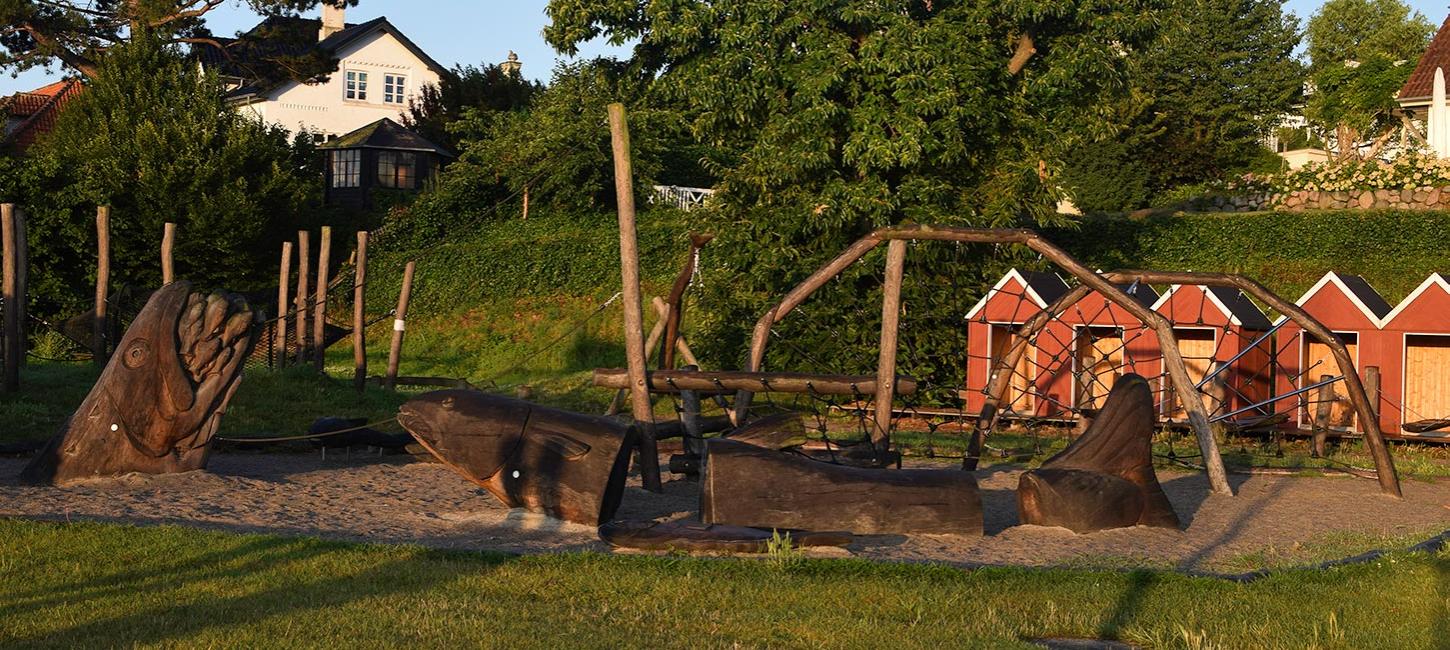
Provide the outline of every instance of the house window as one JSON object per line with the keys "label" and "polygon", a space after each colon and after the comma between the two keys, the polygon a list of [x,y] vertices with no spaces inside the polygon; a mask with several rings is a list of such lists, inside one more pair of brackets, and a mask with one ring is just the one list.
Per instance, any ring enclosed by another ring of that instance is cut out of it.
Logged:
{"label": "house window", "polygon": [[331,152],[331,173],[332,177],[331,186],[335,188],[354,188],[360,186],[361,172],[361,151],[356,149],[340,150]]}
{"label": "house window", "polygon": [[393,104],[400,104],[404,103],[404,96],[406,85],[406,77],[402,75],[397,75],[385,74],[384,97],[384,103]]}
{"label": "house window", "polygon": [[368,73],[360,71],[346,71],[346,86],[345,97],[350,100],[367,101],[367,95]]}
{"label": "house window", "polygon": [[378,154],[378,185],[387,188],[412,189],[416,187],[416,157],[414,153],[385,151]]}

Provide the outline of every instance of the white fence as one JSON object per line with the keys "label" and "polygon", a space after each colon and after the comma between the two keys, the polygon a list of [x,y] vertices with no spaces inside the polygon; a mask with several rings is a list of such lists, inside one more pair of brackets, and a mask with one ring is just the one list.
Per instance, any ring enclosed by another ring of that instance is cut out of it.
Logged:
{"label": "white fence", "polygon": [[653,193],[649,200],[651,204],[668,205],[687,211],[703,205],[707,198],[715,193],[713,189],[655,185],[652,189]]}

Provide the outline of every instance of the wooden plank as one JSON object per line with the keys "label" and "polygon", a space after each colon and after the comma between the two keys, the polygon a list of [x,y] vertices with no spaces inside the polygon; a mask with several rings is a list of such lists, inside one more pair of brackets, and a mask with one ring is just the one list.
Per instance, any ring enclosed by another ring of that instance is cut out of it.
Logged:
{"label": "wooden plank", "polygon": [[639,433],[639,463],[643,485],[649,491],[662,492],[657,449],[653,431],[653,410],[645,381],[646,361],[640,283],[630,138],[626,111],[623,104],[615,103],[608,106],[618,212],[626,358],[628,367],[631,408]]}
{"label": "wooden plank", "polygon": [[387,372],[384,383],[385,388],[395,390],[399,368],[405,329],[407,312],[415,273],[415,261],[408,261],[405,266],[403,281],[393,327]]}
{"label": "wooden plank", "polygon": [[97,268],[93,314],[92,348],[94,363],[104,366],[109,356],[107,337],[108,327],[108,311],[110,272],[110,208],[106,206],[98,206],[96,218],[97,244]]}
{"label": "wooden plank", "polygon": [[[876,394],[878,387],[877,378],[869,375],[832,375],[791,372],[695,371],[672,370],[647,372],[649,391],[668,393],[691,389],[708,395],[726,391],[769,392],[859,396]],[[620,388],[630,384],[626,369],[596,369],[593,376],[593,385],[606,388]],[[897,394],[914,394],[918,387],[915,378],[896,376],[895,381]]]}
{"label": "wooden plank", "polygon": [[875,410],[871,432],[871,442],[878,452],[886,452],[890,446],[889,438],[892,408],[895,394],[895,373],[898,342],[901,292],[906,246],[906,240],[892,240],[888,245],[888,249],[883,290],[882,319],[875,396]]}
{"label": "wooden plank", "polygon": [[355,258],[355,276],[353,302],[353,341],[355,370],[354,371],[354,387],[360,393],[365,390],[367,374],[365,300],[365,290],[367,267],[367,257],[368,235],[367,231],[358,231]]}
{"label": "wooden plank", "polygon": [[312,332],[314,369],[318,372],[323,372],[325,363],[325,336],[326,312],[328,295],[330,254],[332,235],[331,226],[321,226],[319,252],[317,264],[317,284],[313,304],[313,323]]}

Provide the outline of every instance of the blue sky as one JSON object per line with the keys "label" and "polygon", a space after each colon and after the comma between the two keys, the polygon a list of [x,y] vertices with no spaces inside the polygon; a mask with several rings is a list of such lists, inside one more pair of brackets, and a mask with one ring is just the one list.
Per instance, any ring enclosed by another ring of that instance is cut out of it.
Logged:
{"label": "blue sky", "polygon": [[[516,50],[524,64],[524,74],[531,78],[546,80],[554,64],[560,57],[544,42],[541,32],[547,21],[544,11],[546,0],[362,0],[358,6],[348,10],[348,21],[357,23],[383,14],[428,53],[446,66],[461,64],[495,63],[505,59],[509,50]],[[258,19],[237,1],[215,11],[207,18],[214,33],[227,36],[256,24]],[[60,69],[49,72],[34,70],[15,78],[0,74],[0,95],[36,88],[61,75]],[[1438,25],[1447,13],[1446,0],[1408,0],[1412,6]],[[1305,19],[1322,4],[1321,0],[1288,0],[1287,9]],[[620,51],[596,42],[583,49],[583,56]]]}

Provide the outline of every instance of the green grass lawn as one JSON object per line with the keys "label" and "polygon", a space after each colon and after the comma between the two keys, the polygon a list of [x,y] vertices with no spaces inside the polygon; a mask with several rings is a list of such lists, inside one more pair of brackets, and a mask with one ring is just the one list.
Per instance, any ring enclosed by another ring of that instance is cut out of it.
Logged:
{"label": "green grass lawn", "polygon": [[1450,638],[1450,555],[1398,553],[1368,564],[1317,571],[1287,571],[1247,584],[1167,573],[993,568],[967,571],[937,566],[878,564],[853,560],[802,560],[788,554],[761,561],[577,554],[520,557],[207,532],[171,527],[136,528],[94,523],[59,524],[0,520],[0,647],[188,646],[221,647],[1028,647],[1022,640],[1053,636],[1114,638],[1151,647],[1228,648],[1436,648]]}

